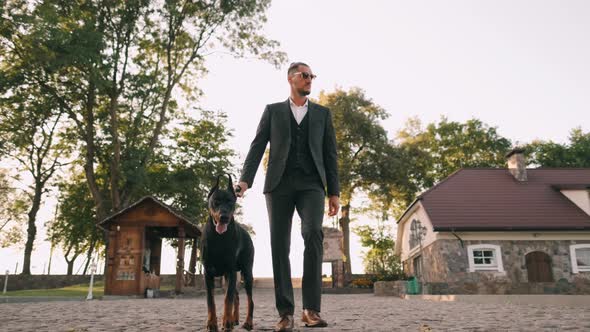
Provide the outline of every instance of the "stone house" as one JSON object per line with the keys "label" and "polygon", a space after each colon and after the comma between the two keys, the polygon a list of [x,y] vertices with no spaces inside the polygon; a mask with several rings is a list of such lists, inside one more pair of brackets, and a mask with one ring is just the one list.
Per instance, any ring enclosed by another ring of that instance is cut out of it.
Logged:
{"label": "stone house", "polygon": [[590,294],[590,169],[572,168],[526,169],[522,150],[516,149],[507,155],[508,169],[486,168],[460,169],[427,191],[418,196],[399,219],[395,251],[400,256],[406,274],[415,276],[423,283],[425,292],[433,294],[516,294],[539,293]]}

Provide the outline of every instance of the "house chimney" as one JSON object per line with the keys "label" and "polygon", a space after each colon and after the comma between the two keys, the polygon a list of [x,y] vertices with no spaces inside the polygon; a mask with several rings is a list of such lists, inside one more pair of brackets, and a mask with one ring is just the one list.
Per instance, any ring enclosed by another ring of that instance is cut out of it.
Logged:
{"label": "house chimney", "polygon": [[506,155],[507,160],[507,164],[509,172],[515,177],[515,179],[522,182],[527,181],[527,177],[526,166],[524,155],[524,149],[516,147]]}

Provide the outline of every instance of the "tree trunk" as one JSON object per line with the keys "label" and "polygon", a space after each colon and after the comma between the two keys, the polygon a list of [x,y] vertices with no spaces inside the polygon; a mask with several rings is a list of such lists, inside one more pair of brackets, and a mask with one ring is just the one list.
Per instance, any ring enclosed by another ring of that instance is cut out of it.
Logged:
{"label": "tree trunk", "polygon": [[197,252],[197,248],[198,244],[197,239],[193,239],[192,243],[191,254],[189,264],[189,271],[192,275],[191,276],[190,286],[194,287],[196,283],[195,277],[196,271]]}
{"label": "tree trunk", "polygon": [[119,193],[120,169],[120,162],[121,146],[119,138],[118,125],[119,124],[117,115],[118,107],[118,102],[117,100],[118,96],[115,91],[111,97],[109,108],[110,112],[110,121],[111,127],[110,129],[113,142],[113,154],[111,159],[110,182],[111,190],[112,208],[113,212],[117,212],[121,207],[121,202]]}
{"label": "tree trunk", "polygon": [[341,217],[339,221],[341,229],[343,233],[343,248],[345,259],[343,263],[344,271],[344,282],[346,286],[352,279],[351,267],[350,256],[350,227],[349,229],[350,219],[349,215],[350,211],[350,201],[341,207]]}
{"label": "tree trunk", "polygon": [[[105,219],[108,214],[104,204],[104,200],[100,191],[95,174],[94,166],[95,150],[94,137],[95,139],[94,122],[94,109],[96,102],[96,86],[93,75],[93,70],[91,70],[88,79],[89,81],[87,97],[85,108],[84,121],[85,126],[84,131],[84,139],[86,147],[84,170],[88,186],[93,199],[96,210],[96,224]],[[103,230],[103,237],[105,245],[105,257],[104,274],[106,275],[108,264],[108,253],[109,239],[107,230]]]}
{"label": "tree trunk", "polygon": [[94,238],[90,244],[88,251],[87,250],[86,263],[83,271],[83,275],[87,275],[87,271],[92,259],[92,255],[94,251],[94,248],[96,244],[96,240]]}
{"label": "tree trunk", "polygon": [[147,149],[146,149],[144,157],[141,165],[145,168],[148,164],[152,158],[153,152],[156,146],[159,141],[159,137],[166,122],[166,116],[173,86],[169,81],[169,85],[167,89],[161,107],[160,105],[159,119],[155,127]]}
{"label": "tree trunk", "polygon": [[52,260],[52,256],[54,248],[54,244],[52,243],[51,245],[49,259],[47,273],[47,275],[50,275]]}
{"label": "tree trunk", "polygon": [[[64,255],[64,257],[67,263],[68,268],[67,269],[67,275],[69,276],[73,274],[73,271],[74,263],[77,258],[79,254],[79,252],[78,254],[74,248],[74,244],[70,245],[68,249]],[[75,251],[74,256],[70,259],[68,259],[68,257],[72,249],[74,249]]]}
{"label": "tree trunk", "polygon": [[27,241],[25,247],[22,275],[30,275],[31,273],[30,267],[31,263],[31,255],[32,253],[37,230],[36,225],[36,217],[40,207],[41,200],[42,194],[42,190],[44,183],[36,179],[35,190],[31,208],[28,214],[28,220]]}
{"label": "tree trunk", "polygon": [[101,221],[108,215],[104,205],[104,201],[100,192],[95,175],[94,166],[95,151],[94,136],[94,114],[93,114],[96,96],[95,86],[91,76],[88,90],[88,94],[85,111],[85,137],[86,149],[84,169],[86,178],[96,209],[97,217],[97,221]]}
{"label": "tree trunk", "polygon": [[67,275],[69,276],[73,275],[73,267],[75,260],[74,258],[72,261],[68,261],[67,264]]}

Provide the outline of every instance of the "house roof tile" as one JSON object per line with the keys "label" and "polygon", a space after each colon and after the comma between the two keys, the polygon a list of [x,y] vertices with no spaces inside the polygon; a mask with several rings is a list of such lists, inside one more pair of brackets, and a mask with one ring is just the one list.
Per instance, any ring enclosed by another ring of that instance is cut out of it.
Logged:
{"label": "house roof tile", "polygon": [[521,182],[516,180],[507,169],[461,169],[418,197],[431,220],[435,231],[539,230],[590,230],[590,216],[561,193],[559,189],[586,189],[590,187],[590,169],[560,168],[551,169],[545,168],[527,169],[528,180]]}

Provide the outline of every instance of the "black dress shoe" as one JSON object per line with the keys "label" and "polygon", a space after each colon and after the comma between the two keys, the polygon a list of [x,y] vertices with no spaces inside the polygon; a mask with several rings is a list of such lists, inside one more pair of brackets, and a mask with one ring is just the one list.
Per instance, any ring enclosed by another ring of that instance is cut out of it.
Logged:
{"label": "black dress shoe", "polygon": [[294,323],[293,316],[288,314],[286,315],[281,316],[281,320],[276,324],[274,331],[277,332],[291,332],[293,331]]}

